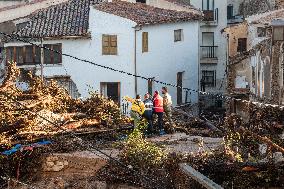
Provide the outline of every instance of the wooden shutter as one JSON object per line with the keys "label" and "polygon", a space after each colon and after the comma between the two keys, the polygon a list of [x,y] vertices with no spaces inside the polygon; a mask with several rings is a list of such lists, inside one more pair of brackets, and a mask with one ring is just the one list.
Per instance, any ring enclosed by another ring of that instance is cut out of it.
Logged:
{"label": "wooden shutter", "polygon": [[142,52],[148,52],[148,32],[143,32],[142,35]]}
{"label": "wooden shutter", "polygon": [[238,45],[237,52],[243,52],[247,50],[247,38],[239,38],[238,41]]}
{"label": "wooden shutter", "polygon": [[105,55],[117,55],[117,36],[115,35],[103,35],[102,38],[102,54]]}
{"label": "wooden shutter", "polygon": [[109,46],[110,49],[109,54],[112,55],[117,55],[117,36],[116,35],[113,35],[109,36],[110,40],[109,38],[110,44],[110,48]]}
{"label": "wooden shutter", "polygon": [[102,54],[104,55],[108,55],[109,53],[110,40],[108,39],[110,39],[108,35],[103,35],[102,38]]}

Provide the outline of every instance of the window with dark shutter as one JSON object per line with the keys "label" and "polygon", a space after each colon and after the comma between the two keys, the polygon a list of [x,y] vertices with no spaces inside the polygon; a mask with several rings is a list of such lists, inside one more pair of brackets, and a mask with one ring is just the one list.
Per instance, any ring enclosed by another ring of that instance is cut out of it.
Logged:
{"label": "window with dark shutter", "polygon": [[183,30],[181,29],[177,29],[179,30],[174,30],[174,42],[182,41],[182,36]]}
{"label": "window with dark shutter", "polygon": [[247,51],[247,38],[240,38],[239,37],[238,42],[237,52],[243,52]]}
{"label": "window with dark shutter", "polygon": [[215,87],[216,85],[216,71],[211,71],[203,70],[202,73],[202,79],[204,82],[205,86],[211,87]]}
{"label": "window with dark shutter", "polygon": [[117,35],[103,35],[102,38],[102,54],[105,55],[117,55]]}
{"label": "window with dark shutter", "polygon": [[143,32],[142,35],[142,52],[145,53],[143,52],[148,52],[148,32]]}
{"label": "window with dark shutter", "polygon": [[6,50],[6,59],[7,63],[13,61],[13,48],[12,47],[8,47],[4,50]]}
{"label": "window with dark shutter", "polygon": [[[46,49],[44,49],[44,64],[51,64],[52,62],[54,52],[52,50],[51,52],[52,48],[52,45],[44,45],[45,48],[48,48]],[[50,48],[51,50],[49,50]]]}
{"label": "window with dark shutter", "polygon": [[[22,47],[6,47],[6,56],[7,62],[13,61],[20,65],[25,64],[31,64],[29,65],[36,64],[40,64],[41,62],[41,48],[37,46],[26,46]],[[62,63],[62,45],[60,44],[54,44],[50,45],[48,44],[43,46],[49,49],[44,49],[44,64],[58,64]],[[47,50],[50,49],[52,50]],[[58,52],[53,52],[56,51]]]}
{"label": "window with dark shutter", "polygon": [[266,28],[260,27],[257,28],[257,33],[258,37],[266,37]]}

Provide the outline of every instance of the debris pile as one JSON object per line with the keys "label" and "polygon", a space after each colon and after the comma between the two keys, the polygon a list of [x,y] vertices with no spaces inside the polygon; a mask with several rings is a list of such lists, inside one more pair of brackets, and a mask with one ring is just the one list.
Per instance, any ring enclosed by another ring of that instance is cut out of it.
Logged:
{"label": "debris pile", "polygon": [[3,83],[0,87],[0,106],[1,110],[0,117],[0,122],[1,144],[4,144],[8,142],[15,142],[21,139],[27,139],[32,140],[36,138],[50,136],[60,133],[64,133],[70,131],[83,131],[109,129],[114,129],[130,124],[130,119],[121,115],[118,105],[96,93],[91,93],[90,97],[86,100],[72,99],[64,89],[59,87],[55,81],[44,83],[37,77],[29,73],[27,81],[29,88],[25,91],[20,90],[16,84],[20,72],[14,63],[9,65],[6,77]]}

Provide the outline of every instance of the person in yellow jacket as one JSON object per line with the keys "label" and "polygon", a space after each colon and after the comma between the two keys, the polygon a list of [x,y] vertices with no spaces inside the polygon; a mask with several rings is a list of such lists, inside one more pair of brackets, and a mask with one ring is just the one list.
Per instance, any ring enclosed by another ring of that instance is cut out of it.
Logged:
{"label": "person in yellow jacket", "polygon": [[132,97],[125,96],[124,99],[130,102],[131,103],[132,103],[130,115],[132,119],[133,117],[134,123],[134,127],[137,127],[140,120],[145,110],[145,106],[142,100],[141,101],[141,97],[142,96],[138,95],[137,94],[136,99],[130,98]]}

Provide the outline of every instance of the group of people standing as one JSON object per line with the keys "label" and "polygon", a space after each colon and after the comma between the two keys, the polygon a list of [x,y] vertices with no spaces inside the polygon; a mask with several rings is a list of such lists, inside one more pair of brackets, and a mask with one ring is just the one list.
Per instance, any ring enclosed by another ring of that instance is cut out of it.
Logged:
{"label": "group of people standing", "polygon": [[147,133],[149,135],[154,134],[154,116],[156,113],[157,117],[157,123],[159,131],[159,134],[162,135],[166,134],[165,129],[164,131],[163,117],[165,113],[170,122],[171,125],[172,123],[171,115],[172,107],[172,100],[170,95],[169,95],[167,87],[162,87],[162,91],[163,97],[159,94],[159,91],[155,91],[153,97],[148,93],[147,92],[144,96],[144,100],[142,102],[141,96],[137,95],[135,99],[129,97],[125,97],[126,100],[132,103],[131,109],[131,113],[130,114],[134,121],[134,126],[137,127],[141,118],[145,118],[148,122]]}

